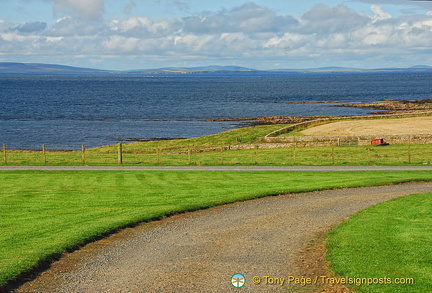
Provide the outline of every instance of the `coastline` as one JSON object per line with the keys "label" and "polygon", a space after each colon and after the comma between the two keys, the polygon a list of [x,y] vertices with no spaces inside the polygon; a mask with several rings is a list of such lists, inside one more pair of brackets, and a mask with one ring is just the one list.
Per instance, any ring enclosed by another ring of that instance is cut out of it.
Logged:
{"label": "coastline", "polygon": [[[432,99],[425,99],[421,100],[405,100],[399,101],[389,100],[377,102],[350,104],[344,104],[344,102],[331,101],[301,102],[302,103],[321,103],[325,104],[334,103],[333,107],[342,107],[365,108],[378,111],[363,115],[354,115],[359,117],[363,116],[378,115],[407,114],[413,114],[428,111],[432,111]],[[210,122],[233,121],[239,121],[244,122],[247,126],[281,124],[295,124],[323,118],[346,118],[353,117],[353,115],[345,115],[343,116],[267,116],[259,117],[237,118],[211,119],[205,120]]]}

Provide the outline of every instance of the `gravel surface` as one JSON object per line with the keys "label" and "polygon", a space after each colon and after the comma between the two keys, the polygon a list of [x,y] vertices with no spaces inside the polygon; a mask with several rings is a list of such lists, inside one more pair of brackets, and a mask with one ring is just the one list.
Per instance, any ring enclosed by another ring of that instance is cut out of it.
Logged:
{"label": "gravel surface", "polygon": [[[287,279],[288,276],[314,278],[317,273],[314,267],[315,259],[319,266],[324,266],[322,251],[319,256],[306,253],[316,239],[351,215],[364,208],[395,197],[416,193],[432,192],[432,183],[409,183],[397,185],[335,190],[270,197],[232,204],[201,211],[174,216],[160,221],[142,224],[134,228],[129,228],[100,241],[90,244],[78,251],[68,254],[33,281],[25,284],[13,292],[194,292],[278,292],[299,292],[299,287],[288,286],[285,282],[283,286],[266,284],[267,276]],[[242,273],[246,278],[246,285],[241,289],[234,288],[229,281],[235,273]],[[307,286],[308,292],[321,291],[321,287]],[[255,275],[261,277],[261,284],[255,285],[252,280]]]}

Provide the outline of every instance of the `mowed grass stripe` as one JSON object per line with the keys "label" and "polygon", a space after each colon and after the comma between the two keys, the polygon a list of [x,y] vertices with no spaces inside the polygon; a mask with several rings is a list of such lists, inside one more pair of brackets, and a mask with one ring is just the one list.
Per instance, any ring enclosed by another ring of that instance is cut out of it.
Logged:
{"label": "mowed grass stripe", "polygon": [[226,203],[245,200],[268,195],[336,188],[387,184],[418,180],[432,180],[432,172],[332,172],[328,173],[316,172],[215,172],[109,171],[2,171],[0,177],[0,284],[5,284],[53,256],[78,247],[116,229],[140,222],[159,218],[176,213],[204,208]]}
{"label": "mowed grass stripe", "polygon": [[[381,282],[385,284],[357,285],[350,286],[357,292],[381,292],[385,293],[402,292],[431,292],[432,284],[432,193],[427,194],[418,194],[392,200],[363,210],[335,229],[330,233],[328,243],[328,257],[331,267],[339,276],[355,278],[376,278],[375,282]],[[394,284],[397,282],[407,282],[407,284]]]}

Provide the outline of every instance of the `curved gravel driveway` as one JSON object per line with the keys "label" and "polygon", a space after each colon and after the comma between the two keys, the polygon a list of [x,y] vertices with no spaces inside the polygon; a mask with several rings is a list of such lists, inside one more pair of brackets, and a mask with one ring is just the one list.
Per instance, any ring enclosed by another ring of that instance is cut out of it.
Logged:
{"label": "curved gravel driveway", "polygon": [[[335,190],[271,197],[232,204],[177,216],[127,229],[106,239],[91,244],[76,252],[67,255],[45,272],[37,279],[24,285],[14,292],[241,292],[290,292],[298,289],[285,284],[282,286],[265,284],[266,280],[265,276],[285,278],[289,276],[315,277],[307,264],[302,262],[302,254],[312,241],[351,215],[364,208],[395,197],[416,193],[432,192],[432,183],[409,183],[397,185]],[[246,285],[240,289],[235,288],[230,284],[231,276],[241,272],[246,278]],[[261,276],[261,285],[255,285],[252,281],[253,276]]]}

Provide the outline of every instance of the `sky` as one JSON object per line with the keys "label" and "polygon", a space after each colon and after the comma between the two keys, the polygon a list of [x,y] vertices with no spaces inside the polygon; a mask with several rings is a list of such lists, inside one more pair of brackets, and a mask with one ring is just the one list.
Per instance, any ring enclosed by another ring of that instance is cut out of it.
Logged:
{"label": "sky", "polygon": [[0,62],[22,62],[59,64],[82,67],[116,70],[149,69],[168,67],[188,67],[212,65],[229,65],[260,69],[286,69],[336,66],[358,68],[409,67],[417,65],[432,65],[432,1],[388,0],[306,0],[302,1],[260,0],[245,1],[241,0],[22,0],[0,0]]}

